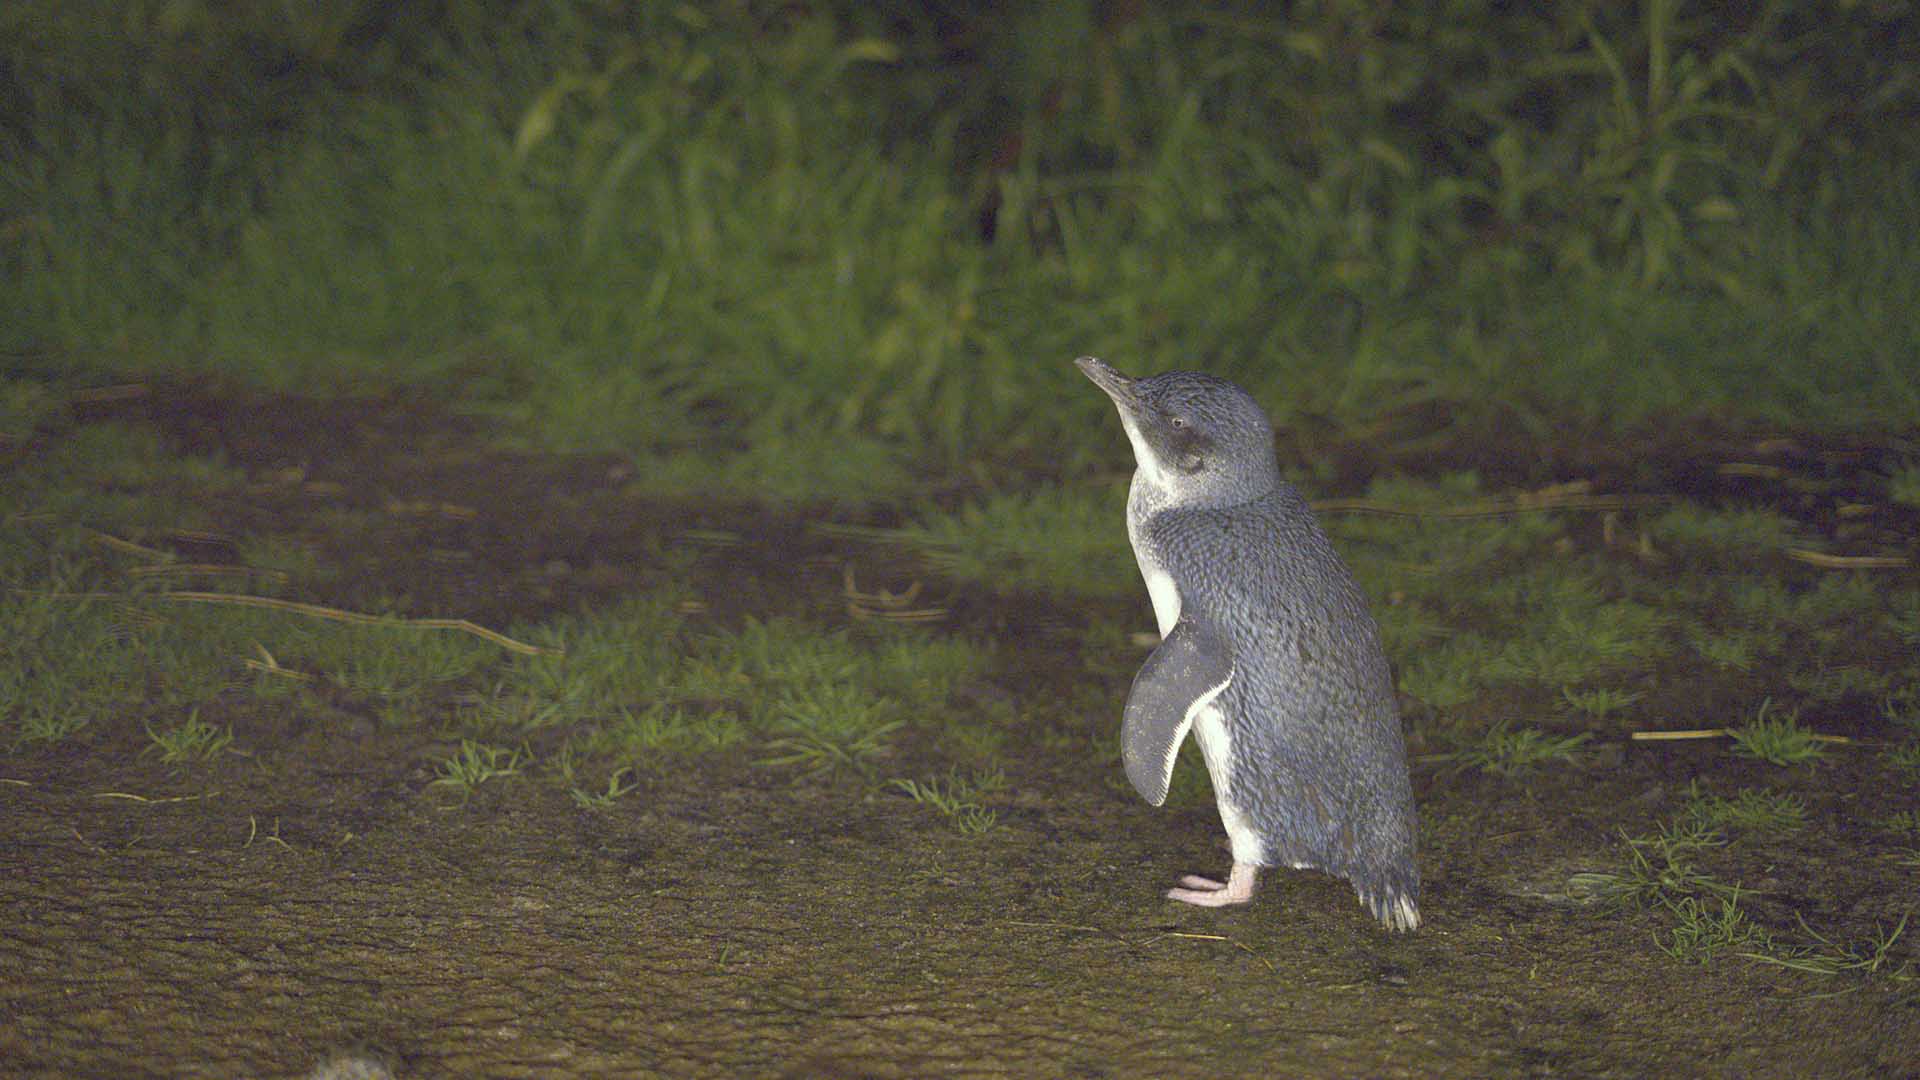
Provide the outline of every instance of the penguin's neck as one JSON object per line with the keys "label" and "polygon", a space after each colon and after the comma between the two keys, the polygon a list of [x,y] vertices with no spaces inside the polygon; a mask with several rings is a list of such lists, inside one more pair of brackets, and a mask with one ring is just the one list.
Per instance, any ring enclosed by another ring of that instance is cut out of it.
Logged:
{"label": "penguin's neck", "polygon": [[1228,509],[1256,501],[1270,494],[1280,486],[1277,466],[1254,477],[1222,482],[1217,476],[1210,481],[1196,477],[1184,477],[1163,467],[1142,464],[1137,467],[1130,484],[1128,510],[1130,539],[1136,539],[1130,531],[1141,526],[1150,515],[1173,509]]}

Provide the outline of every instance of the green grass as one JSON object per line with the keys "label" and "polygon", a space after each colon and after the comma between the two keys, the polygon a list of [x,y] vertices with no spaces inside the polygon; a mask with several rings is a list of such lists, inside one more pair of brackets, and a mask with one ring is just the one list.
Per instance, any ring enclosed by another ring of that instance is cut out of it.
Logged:
{"label": "green grass", "polygon": [[1689,789],[1688,801],[1683,814],[1683,821],[1691,828],[1704,832],[1735,830],[1760,834],[1779,834],[1797,830],[1805,826],[1807,809],[1803,798],[1789,793],[1744,789],[1729,798],[1698,791],[1697,783]]}
{"label": "green grass", "polygon": [[1759,554],[1780,552],[1794,545],[1798,527],[1790,519],[1771,509],[1714,510],[1691,503],[1682,503],[1669,508],[1649,522],[1648,527],[1657,548],[1676,547],[1722,559],[1729,553]]}
{"label": "green grass", "polygon": [[435,778],[429,784],[459,791],[464,800],[470,797],[478,786],[491,780],[517,776],[533,759],[524,748],[516,749],[490,745],[463,738],[459,751],[437,765]]}
{"label": "green grass", "polygon": [[863,777],[872,778],[872,759],[879,754],[888,735],[903,724],[894,701],[857,686],[828,685],[794,690],[774,702],[773,731],[780,733],[766,744],[771,754],[757,763],[768,766],[798,765],[809,771],[825,771],[843,768]]}
{"label": "green grass", "polygon": [[[208,519],[195,498],[211,492],[239,487],[246,477],[217,456],[180,454],[168,447],[151,427],[104,421],[70,428],[53,437],[49,444],[10,470],[8,482],[0,491],[0,516],[29,526],[33,535],[15,539],[14,555],[24,554],[25,545],[43,551],[49,544],[66,554],[99,542],[81,529],[140,544],[174,530],[205,528]],[[136,560],[142,556],[116,551],[115,559]]]}
{"label": "green grass", "polygon": [[1813,930],[1800,919],[1800,929],[1811,943],[1777,948],[1768,953],[1742,954],[1749,959],[1813,975],[1832,976],[1847,974],[1863,976],[1878,976],[1900,982],[1910,982],[1916,977],[1912,958],[1896,958],[1895,949],[1904,934],[1911,916],[1910,912],[1903,914],[1891,927],[1877,926],[1875,934],[1863,941],[1849,942],[1832,939]]}
{"label": "green grass", "polygon": [[[987,494],[952,511],[924,510],[915,522],[893,534],[921,550],[931,565],[944,575],[1002,592],[1025,591],[1111,596],[1140,590],[1139,575],[1126,534],[1124,485],[1096,487],[1045,487],[1029,492]],[[1124,436],[1115,422],[1110,436],[1123,443]]]}
{"label": "green grass", "polygon": [[1619,871],[1576,874],[1571,884],[1577,892],[1617,905],[1672,909],[1684,900],[1704,896],[1733,899],[1737,890],[1699,867],[1702,855],[1727,844],[1721,833],[1692,823],[1676,822],[1660,826],[1654,833],[1640,838],[1621,833],[1626,846],[1626,865]]}
{"label": "green grass", "polygon": [[608,776],[604,787],[599,792],[577,786],[571,760],[562,762],[562,778],[567,784],[570,797],[583,809],[604,809],[637,788],[638,783],[630,778],[633,772],[632,768],[624,766],[614,769]]}
{"label": "green grass", "polygon": [[1815,733],[1800,727],[1793,716],[1770,715],[1771,700],[1763,702],[1753,721],[1731,731],[1735,753],[1781,766],[1808,764],[1825,756],[1826,749]]}
{"label": "green grass", "polygon": [[[753,490],[790,498],[869,498],[929,474],[993,476],[1014,461],[1077,469],[1124,460],[1107,405],[1066,363],[1091,350],[1139,371],[1194,364],[1243,380],[1278,415],[1359,423],[1442,400],[1467,424],[1517,402],[1539,430],[1567,415],[1625,427],[1683,410],[1822,425],[1901,424],[1920,411],[1920,181],[1912,176],[1903,69],[1855,43],[1878,32],[1867,6],[1851,6],[1803,32],[1671,17],[1671,5],[1581,6],[1585,34],[1555,15],[1470,4],[1441,23],[1422,5],[1304,11],[1286,26],[1171,5],[1097,19],[1081,8],[1022,19],[960,17],[981,45],[963,65],[942,54],[950,29],[849,4],[621,9],[562,2],[485,19],[386,20],[355,4],[340,17],[260,17],[197,4],[120,17],[101,0],[27,0],[0,41],[17,115],[0,158],[0,348],[67,370],[150,366],[219,371],[314,392],[394,379],[452,394],[546,447],[624,452],[660,490]],[[1802,56],[1848,57],[1848,86],[1805,85]],[[54,411],[27,390],[0,414],[35,425]],[[331,59],[343,39],[366,45],[350,78]],[[1844,147],[1819,119],[1844,106],[1851,121]],[[292,88],[278,63],[313,74]]]}
{"label": "green grass", "polygon": [[1623,711],[1641,699],[1641,693],[1616,690],[1608,687],[1597,687],[1584,690],[1567,687],[1562,690],[1563,700],[1575,710],[1595,720],[1604,720],[1615,713]]}
{"label": "green grass", "polygon": [[323,566],[314,544],[300,538],[280,535],[248,535],[236,541],[236,551],[242,564],[263,572],[268,576],[251,587],[249,591],[272,592],[295,586],[310,586],[331,580],[337,574],[334,568]]}
{"label": "green grass", "polygon": [[1570,764],[1578,761],[1582,746],[1591,736],[1587,733],[1561,735],[1530,728],[1515,727],[1510,721],[1502,721],[1457,749],[1438,755],[1436,759],[1450,762],[1458,769],[1474,769],[1508,778],[1520,777],[1545,763]]}
{"label": "green grass", "polygon": [[187,719],[172,727],[162,730],[156,730],[150,726],[146,729],[152,744],[149,749],[157,752],[162,762],[167,764],[208,760],[225,751],[234,740],[230,729],[222,730],[200,719],[198,711],[193,710]]}
{"label": "green grass", "polygon": [[990,773],[977,773],[964,777],[954,768],[944,779],[934,778],[926,781],[904,778],[890,779],[887,785],[947,818],[962,835],[975,836],[991,831],[998,823],[997,812],[984,805],[978,800],[1005,787],[1005,775],[997,770]]}
{"label": "green grass", "polygon": [[516,657],[470,709],[465,723],[474,731],[524,731],[542,727],[593,728],[577,749],[645,771],[658,770],[669,755],[722,751],[750,741],[761,743],[761,763],[817,770],[840,768],[867,777],[892,733],[910,722],[944,724],[953,687],[983,670],[991,654],[963,639],[921,633],[916,628],[830,629],[787,618],[745,621],[738,629],[692,627],[677,606],[678,593],[670,588],[608,610],[576,616],[525,633],[534,642],[565,649],[564,655]]}
{"label": "green grass", "polygon": [[1773,948],[1773,936],[1753,922],[1739,905],[1739,890],[1737,886],[1726,895],[1706,899],[1696,896],[1683,896],[1667,908],[1674,922],[1664,941],[1656,931],[1655,944],[1669,956],[1677,960],[1707,965],[1722,953],[1732,950],[1742,953],[1753,952],[1763,955]]}
{"label": "green grass", "polygon": [[[368,709],[389,727],[448,727],[470,743],[439,780],[464,788],[521,766],[485,748],[518,743],[540,728],[560,729],[581,769],[610,775],[606,786],[578,797],[609,802],[627,788],[619,770],[658,771],[677,756],[722,752],[751,742],[762,762],[814,769],[844,768],[868,779],[894,732],[909,724],[981,726],[985,719],[951,705],[956,686],[984,671],[992,652],[963,639],[910,627],[832,628],[780,617],[729,628],[687,621],[683,568],[663,557],[665,579],[625,603],[510,631],[552,653],[520,657],[469,635],[402,625],[357,625],[220,604],[172,602],[151,577],[128,573],[169,557],[162,548],[139,558],[104,543],[63,515],[99,506],[77,497],[107,486],[124,494],[129,507],[156,505],[186,485],[231,486],[232,474],[201,459],[179,459],[139,427],[87,425],[64,434],[30,463],[7,493],[37,516],[33,530],[12,532],[0,546],[9,589],[0,595],[0,630],[18,644],[0,665],[0,740],[15,748],[63,742],[94,728],[141,724],[167,762],[211,755],[231,738],[202,723],[169,723],[219,699],[253,707],[306,708],[321,704]],[[285,569],[290,592],[329,578],[311,542],[268,538],[239,545],[244,560]],[[984,761],[996,741],[984,734],[973,739]]]}
{"label": "green grass", "polygon": [[[1618,594],[1622,586],[1597,567],[1554,561],[1537,561],[1517,571],[1496,560],[1477,572],[1450,576],[1438,626],[1451,622],[1460,629],[1435,630],[1432,643],[1416,649],[1401,671],[1402,690],[1442,710],[1464,705],[1486,690],[1501,687],[1563,687],[1598,681],[1632,670],[1667,651],[1674,615],[1648,602]],[[1373,567],[1364,576],[1380,573]]]}
{"label": "green grass", "polygon": [[1492,681],[1486,673],[1489,645],[1477,635],[1461,634],[1440,647],[1416,653],[1401,672],[1399,685],[1402,691],[1436,709],[1447,710],[1463,706],[1475,700]]}
{"label": "green grass", "polygon": [[734,711],[725,707],[703,709],[656,702],[641,708],[621,707],[617,718],[593,744],[617,747],[623,757],[634,761],[647,760],[656,768],[673,756],[722,751],[745,741],[750,732]]}
{"label": "green grass", "polygon": [[1881,714],[1885,720],[1912,735],[1920,736],[1920,684],[1909,684],[1883,697],[1881,705]]}
{"label": "green grass", "polygon": [[797,430],[751,442],[741,448],[701,447],[643,454],[635,460],[636,488],[654,494],[674,496],[709,495],[717,491],[747,493],[772,501],[799,503],[864,503],[911,488],[911,469],[891,445],[877,438]]}
{"label": "green grass", "polygon": [[[390,727],[448,727],[477,747],[515,744],[544,727],[563,731],[583,769],[656,771],[673,758],[758,743],[760,760],[807,767],[846,766],[866,777],[893,733],[909,723],[981,727],[985,719],[951,705],[955,687],[985,670],[992,652],[966,640],[913,627],[833,628],[782,618],[725,627],[688,622],[684,562],[663,554],[654,587],[625,603],[509,631],[550,654],[521,657],[469,635],[400,624],[360,625],[214,603],[182,603],[168,596],[171,580],[139,572],[171,560],[163,545],[141,554],[99,540],[84,524],[99,519],[132,537],[164,544],[130,523],[183,520],[171,507],[189,492],[236,494],[237,475],[215,460],[176,455],[143,427],[107,423],[63,430],[16,472],[6,494],[12,513],[33,523],[0,539],[0,564],[9,587],[0,597],[0,630],[17,644],[0,664],[0,740],[12,748],[45,745],[131,722],[170,761],[209,754],[230,738],[202,724],[168,722],[221,699],[247,707],[306,708],[320,703],[369,710]],[[282,571],[291,597],[331,576],[316,554],[329,521],[308,539],[256,538],[238,544],[243,561]],[[473,749],[442,779],[466,783],[489,762]],[[984,734],[973,740],[985,761],[996,741]],[[624,782],[612,780],[594,797],[616,798]]]}
{"label": "green grass", "polygon": [[1694,790],[1681,817],[1640,838],[1623,833],[1627,860],[1619,870],[1578,874],[1570,882],[1570,891],[1616,906],[1650,909],[1660,914],[1663,926],[1653,931],[1654,946],[1677,961],[1708,964],[1724,954],[1816,975],[1876,976],[1902,982],[1912,979],[1913,963],[1894,954],[1909,916],[1859,942],[1840,942],[1816,932],[1796,913],[1799,935],[1776,931],[1757,924],[1741,904],[1742,886],[1722,880],[1702,864],[1729,844],[1722,827],[1761,831],[1797,828],[1803,812],[1790,797],[1745,790],[1729,801]]}
{"label": "green grass", "polygon": [[1895,594],[1892,608],[1885,618],[1889,629],[1896,634],[1903,644],[1910,646],[1920,646],[1920,589],[1907,589]]}
{"label": "green grass", "polygon": [[1704,660],[1717,667],[1745,671],[1753,667],[1764,639],[1762,635],[1742,630],[1711,630],[1700,626],[1688,627],[1686,635],[1689,646]]}

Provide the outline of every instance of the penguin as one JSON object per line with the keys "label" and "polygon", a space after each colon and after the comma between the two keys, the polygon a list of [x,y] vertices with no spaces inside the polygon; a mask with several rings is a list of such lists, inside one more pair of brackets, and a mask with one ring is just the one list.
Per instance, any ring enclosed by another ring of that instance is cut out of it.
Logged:
{"label": "penguin", "polygon": [[1190,874],[1166,894],[1171,899],[1213,908],[1250,901],[1261,868],[1318,869],[1350,881],[1362,904],[1390,931],[1411,931],[1419,926],[1416,815],[1388,661],[1362,593],[1298,490],[1280,478],[1270,419],[1249,394],[1231,382],[1203,373],[1178,370],[1136,381],[1090,355],[1074,362],[1114,402],[1136,458],[1127,507],[1127,531],[1163,639],[1133,680],[1123,714],[1122,755],[1128,779],[1151,806],[1164,803],[1178,750],[1191,733],[1203,753],[1234,860],[1225,882]]}

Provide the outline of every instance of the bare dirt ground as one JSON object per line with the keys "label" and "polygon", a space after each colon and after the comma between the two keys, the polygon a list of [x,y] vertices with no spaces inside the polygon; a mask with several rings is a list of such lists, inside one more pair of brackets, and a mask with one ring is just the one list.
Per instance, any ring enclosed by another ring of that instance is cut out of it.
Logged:
{"label": "bare dirt ground", "polygon": [[[1223,870],[1227,852],[1212,808],[1150,809],[1099,769],[1031,738],[1042,724],[1116,725],[1122,684],[1109,715],[1060,718],[1059,680],[1084,676],[1059,625],[1144,617],[1145,609],[1077,609],[1062,600],[977,598],[952,589],[952,621],[966,632],[1005,637],[1014,659],[977,691],[1015,704],[998,829],[972,838],[895,794],[833,776],[799,780],[733,753],[694,758],[639,777],[640,789],[602,810],[584,810],[539,778],[484,785],[464,804],[429,785],[449,738],[431,725],[395,728],[356,713],[252,710],[234,728],[246,750],[188,770],[144,758],[137,725],[0,758],[0,1075],[57,1077],[299,1077],[336,1049],[373,1047],[404,1077],[774,1076],[817,1077],[1540,1076],[1920,1076],[1920,1003],[1909,981],[1805,975],[1730,957],[1687,965],[1654,949],[1655,916],[1573,903],[1569,875],[1619,865],[1622,828],[1639,835],[1678,805],[1694,777],[1749,778],[1802,793],[1816,826],[1765,847],[1752,870],[1767,900],[1828,924],[1870,927],[1912,905],[1914,872],[1888,864],[1864,821],[1917,805],[1914,791],[1867,754],[1789,775],[1709,746],[1606,745],[1584,767],[1547,769],[1523,783],[1417,764],[1426,926],[1408,937],[1383,934],[1341,881],[1274,871],[1251,906],[1214,912],[1168,903],[1161,893],[1180,872]],[[517,456],[483,449],[467,425],[414,402],[309,403],[181,392],[138,406],[184,448],[220,449],[258,481],[252,494],[211,507],[224,530],[290,529],[323,504],[365,508],[367,535],[328,538],[324,558],[347,568],[327,603],[404,590],[417,610],[504,626],[631,590],[663,535],[721,526],[749,540],[698,564],[717,621],[752,613],[843,614],[841,569],[850,562],[887,581],[887,555],[804,529],[804,516],[740,506],[653,502],[624,493],[618,461]],[[909,733],[894,749],[901,775],[939,766]],[[1673,458],[1659,475],[1679,485],[1689,467]]]}

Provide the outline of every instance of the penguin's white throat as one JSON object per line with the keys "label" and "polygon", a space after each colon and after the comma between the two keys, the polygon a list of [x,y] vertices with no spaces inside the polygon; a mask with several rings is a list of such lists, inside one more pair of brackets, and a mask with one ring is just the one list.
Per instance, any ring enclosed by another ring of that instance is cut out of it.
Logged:
{"label": "penguin's white throat", "polygon": [[1123,408],[1119,412],[1124,429],[1135,454],[1137,465],[1136,484],[1143,481],[1154,491],[1163,493],[1168,491],[1169,472],[1141,431],[1134,417]]}

